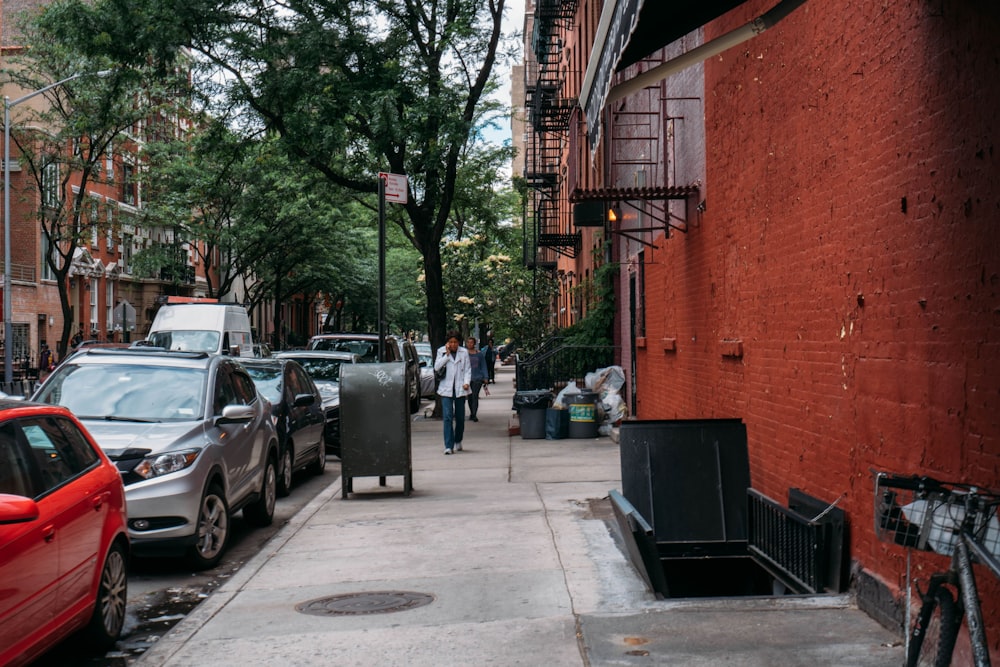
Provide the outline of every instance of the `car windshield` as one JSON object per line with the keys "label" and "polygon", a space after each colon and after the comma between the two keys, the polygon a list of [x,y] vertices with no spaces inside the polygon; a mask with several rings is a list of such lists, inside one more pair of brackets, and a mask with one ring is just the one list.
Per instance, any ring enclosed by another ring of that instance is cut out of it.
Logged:
{"label": "car windshield", "polygon": [[150,345],[171,350],[202,352],[217,352],[219,347],[220,332],[210,330],[177,330],[175,331],[163,331],[151,333],[148,339]]}
{"label": "car windshield", "polygon": [[305,370],[310,377],[316,382],[339,382],[341,360],[337,359],[306,357],[295,357],[295,359]]}
{"label": "car windshield", "polygon": [[260,367],[248,365],[245,368],[252,379],[259,392],[272,403],[276,403],[280,401],[282,397],[282,373],[280,368],[268,367]]}
{"label": "car windshield", "polygon": [[76,364],[65,366],[46,380],[37,399],[41,402],[65,406],[82,419],[130,420],[139,421],[183,421],[200,419],[205,405],[204,391],[206,369],[165,366],[149,366],[125,364]]}

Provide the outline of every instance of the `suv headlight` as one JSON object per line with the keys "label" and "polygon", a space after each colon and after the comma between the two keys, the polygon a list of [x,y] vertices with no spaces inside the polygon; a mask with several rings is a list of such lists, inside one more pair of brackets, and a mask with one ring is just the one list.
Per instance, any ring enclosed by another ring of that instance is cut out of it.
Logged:
{"label": "suv headlight", "polygon": [[145,458],[131,471],[146,480],[180,471],[192,465],[198,457],[200,450],[185,450],[183,451],[163,453],[149,456]]}

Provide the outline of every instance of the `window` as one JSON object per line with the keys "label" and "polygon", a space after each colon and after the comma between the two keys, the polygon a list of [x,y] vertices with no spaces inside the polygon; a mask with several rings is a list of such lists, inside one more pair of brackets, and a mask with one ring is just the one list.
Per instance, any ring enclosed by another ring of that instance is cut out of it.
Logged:
{"label": "window", "polygon": [[114,172],[113,155],[112,146],[108,145],[105,155],[105,165],[106,179],[111,183],[114,179]]}
{"label": "window", "polygon": [[114,206],[109,206],[107,212],[106,246],[109,251],[113,249]]}
{"label": "window", "polygon": [[114,322],[114,316],[113,312],[114,302],[114,282],[108,279],[106,282],[106,303],[105,312],[106,328],[110,329],[113,328]]}
{"label": "window", "polygon": [[0,426],[0,493],[31,497],[35,495],[30,469],[24,455],[22,447],[18,441],[17,430],[11,421]]}
{"label": "window", "polygon": [[55,418],[24,419],[21,423],[22,429],[31,449],[33,457],[40,470],[43,486],[42,495],[56,488],[96,464],[99,459],[97,455],[71,424],[67,422],[67,430],[63,431]]}
{"label": "window", "polygon": [[41,276],[43,280],[55,280],[56,276],[54,271],[50,265],[48,259],[50,252],[53,252],[56,267],[60,265],[61,259],[57,252],[54,251],[48,232],[43,229],[41,235]]}
{"label": "window", "polygon": [[91,278],[89,282],[90,287],[89,291],[90,295],[90,321],[92,330],[96,330],[98,322],[98,294],[99,284],[97,278]]}
{"label": "window", "polygon": [[135,179],[135,166],[126,163],[122,165],[122,189],[121,200],[126,204],[133,206],[138,206],[138,185]]}
{"label": "window", "polygon": [[49,208],[59,208],[61,199],[59,192],[59,164],[53,159],[47,159],[42,168],[42,205]]}
{"label": "window", "polygon": [[638,252],[638,284],[637,295],[638,303],[636,309],[636,335],[642,337],[646,337],[646,296],[645,273],[645,251]]}
{"label": "window", "polygon": [[89,220],[91,227],[91,249],[96,250],[99,240],[99,218],[100,214],[99,207],[99,200],[93,196],[90,200]]}
{"label": "window", "polygon": [[131,261],[133,252],[134,240],[134,235],[123,234],[122,239],[122,251],[120,256],[122,271],[127,274],[131,274],[132,272]]}

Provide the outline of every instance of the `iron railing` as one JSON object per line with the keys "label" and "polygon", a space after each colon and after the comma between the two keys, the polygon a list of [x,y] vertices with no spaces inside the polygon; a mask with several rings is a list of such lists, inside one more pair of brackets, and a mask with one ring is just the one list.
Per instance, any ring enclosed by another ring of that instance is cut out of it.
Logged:
{"label": "iron railing", "polygon": [[527,358],[516,360],[516,385],[518,391],[556,388],[558,383],[584,378],[587,373],[610,366],[614,363],[614,346],[591,346],[563,345],[561,337],[548,340]]}

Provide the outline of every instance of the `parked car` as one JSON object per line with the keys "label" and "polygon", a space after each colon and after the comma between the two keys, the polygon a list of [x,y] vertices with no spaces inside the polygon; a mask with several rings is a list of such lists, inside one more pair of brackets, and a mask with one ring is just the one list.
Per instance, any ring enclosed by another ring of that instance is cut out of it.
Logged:
{"label": "parked car", "polygon": [[[315,335],[311,338],[308,345],[309,350],[347,351],[358,354],[363,362],[376,362],[378,357],[377,343],[378,335],[374,333],[327,333]],[[403,343],[394,336],[386,335],[384,362],[406,362],[407,392],[410,412],[413,413],[420,409],[420,384],[419,359],[413,350],[408,350],[409,342]]]}
{"label": "parked car", "polygon": [[421,397],[433,397],[436,392],[436,383],[434,375],[433,362],[433,350],[431,344],[427,342],[415,342],[413,344],[418,355],[419,360]]}
{"label": "parked car", "polygon": [[291,359],[299,363],[319,389],[325,418],[324,437],[327,452],[339,457],[341,453],[340,442],[340,366],[345,363],[361,363],[361,356],[350,352],[315,350],[280,351],[274,355],[277,359]]}
{"label": "parked car", "polygon": [[278,438],[268,413],[267,402],[258,393],[253,382],[236,358],[203,352],[183,352],[141,347],[121,350],[97,349],[79,352],[60,366],[32,396],[35,401],[66,406],[77,416],[121,473],[128,507],[128,531],[135,554],[186,554],[196,568],[213,567],[221,558],[230,534],[231,516],[239,510],[252,525],[269,525],[273,518],[277,484]]}
{"label": "parked car", "polygon": [[67,409],[4,399],[0,403],[0,623],[0,665],[24,665],[72,633],[82,630],[92,647],[104,651],[114,646],[124,623],[127,599],[127,564],[130,547],[127,535],[124,491],[120,475],[81,424]]}
{"label": "parked car", "polygon": [[413,342],[401,339],[396,339],[402,359],[406,365],[406,373],[408,392],[409,410],[411,414],[419,411],[422,394],[421,391],[421,361],[419,355]]}
{"label": "parked car", "polygon": [[316,474],[323,474],[326,464],[326,450],[324,440],[324,428],[325,418],[320,391],[304,369],[292,358],[275,358],[259,359],[252,358],[240,360],[262,395],[269,400],[270,414],[278,435],[279,449],[279,458],[277,491],[279,496],[287,495],[290,491],[294,472],[306,468]]}

